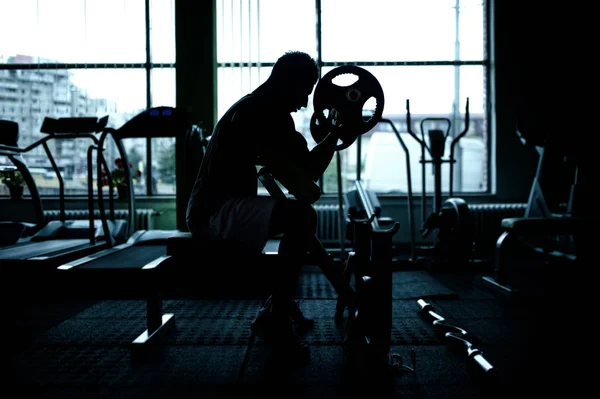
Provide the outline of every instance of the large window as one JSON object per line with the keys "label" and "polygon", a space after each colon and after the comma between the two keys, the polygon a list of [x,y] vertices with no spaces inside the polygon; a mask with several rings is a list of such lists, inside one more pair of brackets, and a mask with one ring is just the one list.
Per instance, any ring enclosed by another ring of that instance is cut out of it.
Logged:
{"label": "large window", "polygon": [[[354,180],[361,179],[367,187],[379,193],[402,194],[407,192],[409,177],[414,192],[421,192],[423,175],[428,193],[434,191],[431,164],[426,164],[425,175],[421,168],[421,145],[408,133],[407,107],[410,111],[412,130],[419,137],[423,134],[427,143],[428,130],[440,127],[430,124],[431,118],[449,120],[445,159],[449,156],[451,139],[465,130],[465,110],[468,98],[470,118],[469,129],[454,148],[456,162],[453,168],[453,192],[490,192],[490,150],[488,88],[487,0],[372,0],[368,2],[341,0],[298,1],[294,0],[216,0],[217,10],[218,111],[219,118],[240,96],[249,92],[266,80],[274,61],[287,50],[302,50],[314,56],[321,68],[321,76],[339,65],[355,65],[368,69],[381,84],[385,95],[384,118],[392,122],[407,147],[411,174],[407,173],[407,156],[391,126],[381,122],[349,147],[339,153],[323,176],[322,186],[325,193],[337,192],[338,158],[344,191],[351,188]],[[310,118],[313,112],[311,96],[308,108],[293,114],[297,130],[306,136],[310,146],[316,145],[310,134]],[[449,190],[449,169],[447,164],[442,168],[443,190]]]}
{"label": "large window", "polygon": [[[0,52],[0,119],[11,120],[19,123],[19,147],[26,148],[46,136],[40,130],[44,117],[109,117],[107,126],[117,128],[146,108],[156,106],[175,106],[175,51],[174,0],[25,0],[13,1],[1,0],[0,6]],[[175,193],[174,144],[172,139],[135,139],[124,142],[128,156],[141,175],[135,182],[135,192],[139,195],[171,195]],[[87,150],[92,140],[82,139],[50,140],[48,144],[64,181],[66,195],[87,195]],[[32,173],[42,195],[57,195],[59,191],[58,179],[41,145],[22,155]],[[105,150],[105,156],[112,169],[117,152],[114,143],[109,140]],[[0,164],[9,164],[10,160],[0,157]],[[8,191],[2,184],[0,194],[8,195]]]}

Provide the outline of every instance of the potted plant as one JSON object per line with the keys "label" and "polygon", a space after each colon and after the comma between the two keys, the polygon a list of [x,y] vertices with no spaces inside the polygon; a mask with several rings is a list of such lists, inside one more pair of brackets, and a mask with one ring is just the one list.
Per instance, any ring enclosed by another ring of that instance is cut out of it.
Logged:
{"label": "potted plant", "polygon": [[[128,199],[129,192],[128,183],[126,179],[124,166],[125,167],[124,161],[119,157],[117,157],[114,162],[116,167],[110,172],[110,177],[114,186],[116,187],[119,200],[120,199]],[[133,170],[133,166],[131,162],[129,162],[129,167],[131,170],[132,180],[136,183],[137,178],[141,177],[141,172],[139,169]],[[102,173],[102,186],[108,186],[108,174],[103,168]]]}
{"label": "potted plant", "polygon": [[4,167],[0,169],[0,175],[2,183],[8,187],[11,197],[13,201],[21,201],[23,198],[24,188],[26,184],[25,180],[20,172],[14,167]]}

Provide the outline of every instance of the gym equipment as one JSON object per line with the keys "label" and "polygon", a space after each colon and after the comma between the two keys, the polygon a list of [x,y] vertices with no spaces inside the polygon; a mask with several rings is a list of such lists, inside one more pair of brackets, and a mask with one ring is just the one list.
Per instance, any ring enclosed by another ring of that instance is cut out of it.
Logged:
{"label": "gym equipment", "polygon": [[[51,221],[49,225],[56,224],[60,226],[60,230],[56,231],[45,226],[44,229],[47,235],[76,237],[74,236],[89,237],[92,243],[97,239],[102,239],[104,233],[112,240],[119,242],[125,242],[126,221],[116,219],[113,212],[111,217],[107,222],[109,229],[103,231],[94,219],[93,210],[93,179],[91,179],[93,170],[91,157],[89,151],[87,155],[88,167],[88,209],[90,213],[89,223],[77,220],[66,222],[64,184],[60,171],[46,145],[44,144],[48,156],[59,181],[59,222]],[[41,132],[51,135],[61,135],[63,139],[65,134],[76,132],[80,138],[82,134],[89,134],[92,141],[92,149],[98,145],[98,138],[94,135],[105,129],[108,121],[108,116],[99,119],[91,117],[65,118],[57,119],[46,117],[41,128]],[[112,187],[112,181],[109,181],[109,187]],[[106,168],[105,160],[102,165]],[[112,203],[110,208],[114,210]]]}
{"label": "gym equipment", "polygon": [[[337,129],[341,143],[336,146],[337,151],[345,149],[352,145],[358,136],[367,133],[381,120],[384,106],[384,95],[382,87],[376,78],[367,70],[357,66],[347,65],[338,67],[330,71],[321,78],[315,88],[313,99],[314,112],[311,118],[310,127],[311,134],[316,143],[320,143],[333,128]],[[347,86],[336,85],[332,80],[343,75],[353,75],[358,78],[355,82]],[[365,104],[372,98],[375,102],[374,110],[365,109]]]}
{"label": "gym equipment", "polygon": [[0,245],[4,246],[8,245],[12,245],[18,242],[23,238],[29,237],[33,234],[41,229],[45,224],[43,209],[43,205],[35,182],[21,155],[18,146],[19,126],[17,122],[5,120],[0,120],[0,155],[5,156],[12,162],[14,166],[3,166],[1,170],[12,170],[20,173],[23,177],[30,193],[34,216],[34,222],[27,222],[5,221],[0,222]]}
{"label": "gym equipment", "polygon": [[[73,279],[73,286],[82,286],[81,282],[94,281],[97,287],[111,287],[110,291],[101,290],[100,296],[114,295],[122,288],[125,292],[116,295],[144,295],[147,300],[147,329],[131,343],[131,355],[134,360],[143,360],[150,354],[155,342],[160,340],[173,328],[175,320],[173,314],[163,314],[161,297],[165,274],[171,264],[167,259],[167,240],[179,231],[161,230],[138,230],[135,221],[135,206],[132,177],[128,167],[124,169],[130,192],[128,204],[129,226],[127,242],[117,245],[111,241],[105,250],[59,265],[57,270],[67,274],[63,277]],[[145,110],[131,119],[118,129],[107,128],[102,131],[96,150],[98,160],[97,177],[99,181],[103,173],[100,165],[104,160],[102,148],[109,135],[113,137],[122,160],[128,165],[127,156],[123,142],[126,138],[175,137],[177,146],[190,141],[190,136],[196,134],[198,127],[190,122],[185,111],[170,107],[156,107]],[[109,228],[102,190],[98,189],[99,210],[102,226],[106,232]],[[84,296],[90,294],[83,291]]]}
{"label": "gym equipment", "polygon": [[459,327],[447,324],[445,318],[435,312],[434,307],[422,299],[417,301],[420,306],[419,313],[427,319],[431,321],[437,332],[444,340],[461,349],[466,349],[469,367],[474,367],[475,371],[488,378],[496,373],[496,368],[483,356],[483,352],[475,347],[469,340],[469,336],[466,330]]}
{"label": "gym equipment", "polygon": [[[353,241],[353,237],[352,220],[369,219],[366,208],[371,209],[380,227],[393,225],[396,222],[391,218],[386,216],[382,216],[382,207],[378,197],[374,191],[364,188],[362,181],[360,179],[355,181],[355,189],[349,190],[345,193],[345,202],[347,210],[346,229],[345,233],[348,240]],[[368,206],[363,205],[365,201],[369,202]]]}
{"label": "gym equipment", "polygon": [[[119,245],[114,241],[109,242],[109,248],[93,256],[81,258],[64,264],[58,268],[62,270],[94,268],[100,269],[111,268],[123,268],[122,262],[118,260],[130,257],[149,260],[157,258],[157,254],[164,255],[167,238],[173,235],[176,231],[164,230],[138,230],[135,219],[135,196],[133,190],[133,182],[130,169],[125,168],[125,177],[128,182],[129,195],[128,208],[128,221],[127,242]],[[128,138],[151,137],[174,137],[176,142],[189,140],[189,136],[196,132],[197,126],[190,123],[183,111],[170,107],[156,107],[145,110],[131,119],[118,129],[108,128],[104,129],[100,137],[96,150],[98,159],[97,166],[97,180],[101,179],[103,171],[101,166],[104,162],[103,149],[103,144],[109,136],[113,137],[121,158],[127,165],[127,154],[124,147],[123,140]],[[103,191],[98,189],[98,203],[101,225],[105,232],[110,230]],[[110,213],[113,213],[113,197],[109,186]],[[134,263],[131,267],[136,268],[138,263]],[[136,247],[143,244],[143,248]]]}
{"label": "gym equipment", "polygon": [[594,175],[591,166],[585,162],[593,158],[586,151],[585,146],[576,147],[577,139],[566,140],[549,126],[548,130],[522,124],[518,128],[517,133],[524,144],[536,149],[539,155],[537,168],[523,217],[504,218],[501,223],[502,232],[496,243],[493,276],[482,276],[483,285],[501,294],[511,297],[544,296],[556,289],[564,290],[566,275],[555,270],[584,267],[591,262],[592,251],[596,245],[595,235],[589,233],[598,227],[598,219],[595,213]]}
{"label": "gym equipment", "polygon": [[[370,363],[389,364],[397,368],[396,355],[390,354],[392,327],[392,238],[399,228],[399,223],[385,219],[385,224],[392,227],[385,229],[380,222],[368,193],[364,188],[361,181],[355,181],[356,190],[364,210],[365,218],[356,218],[350,214],[351,224],[353,228],[353,240],[355,244],[355,250],[349,254],[345,274],[347,279],[356,292],[357,302],[354,306],[348,306],[347,330],[345,344],[348,365],[362,364],[365,360]],[[341,320],[346,305],[343,297],[339,297],[336,306],[336,320]]]}
{"label": "gym equipment", "polygon": [[[463,131],[453,138],[450,145],[450,153],[448,158],[444,160],[445,145],[450,133],[451,121],[446,118],[426,118],[421,121],[421,139],[412,130],[412,124],[410,112],[409,100],[407,100],[407,132],[421,145],[422,185],[421,204],[423,225],[420,231],[423,238],[427,238],[432,231],[437,231],[436,242],[433,248],[424,248],[433,250],[434,265],[448,265],[452,267],[458,267],[466,265],[471,260],[472,246],[472,222],[467,203],[461,198],[453,198],[453,181],[455,157],[455,146],[468,131],[470,119],[469,106],[469,99],[467,98],[465,109],[465,125]],[[433,166],[434,182],[433,212],[425,219],[427,203],[425,175],[427,163],[431,163]],[[442,204],[441,168],[444,163],[449,163],[449,198]],[[445,122],[447,127],[445,132],[439,129],[429,129],[429,146],[425,139],[425,126],[426,122]],[[427,152],[430,158],[427,160]]]}
{"label": "gym equipment", "polygon": [[[354,289],[356,302],[348,303],[346,297],[334,286],[340,295],[337,301],[335,319],[341,322],[346,308],[348,309],[347,332],[345,342],[350,364],[367,355],[369,361],[385,358],[390,361],[389,349],[391,344],[391,307],[392,299],[391,290],[392,284],[391,280],[392,238],[399,228],[399,224],[387,219],[380,218],[380,211],[373,204],[373,198],[358,180],[355,193],[361,205],[360,215],[349,212],[352,228],[352,237],[355,244],[355,250],[349,254],[344,273],[349,284]],[[317,84],[313,100],[314,112],[311,118],[310,130],[315,142],[320,143],[330,131],[335,130],[341,142],[336,146],[338,186],[338,200],[340,209],[344,209],[344,200],[341,182],[341,163],[339,157],[339,152],[351,146],[359,136],[368,132],[381,120],[384,106],[384,94],[381,86],[375,77],[365,69],[354,66],[343,66],[334,69],[325,75]],[[346,86],[335,85],[334,79],[343,75],[353,75],[358,79],[353,83]],[[369,114],[365,106],[369,100],[374,100],[374,110]],[[345,222],[343,212],[340,212],[340,232]],[[344,254],[343,236],[341,246],[342,258]],[[392,226],[387,229],[383,228],[384,223]]]}
{"label": "gym equipment", "polygon": [[[26,265],[35,265],[35,271],[47,270],[52,272],[58,264],[96,252],[104,248],[108,240],[124,242],[125,221],[112,219],[106,222],[107,229],[103,230],[93,219],[93,212],[90,212],[90,220],[66,220],[65,213],[64,183],[61,174],[47,143],[50,140],[90,138],[95,146],[98,142],[96,134],[106,127],[108,116],[101,118],[45,118],[40,131],[46,136],[25,148],[17,147],[18,132],[6,136],[6,144],[0,144],[0,150],[10,158],[18,167],[28,182],[36,210],[37,225],[40,225],[39,219],[43,219],[43,209],[40,204],[39,194],[33,180],[20,156],[39,146],[43,147],[56,174],[59,185],[60,220],[45,223],[36,233],[19,242],[0,249],[0,258],[3,272],[25,272],[25,268],[16,267]],[[88,205],[93,208],[92,180],[88,178]],[[88,173],[91,173],[91,161],[88,156]]]}
{"label": "gym equipment", "polygon": [[[410,262],[428,261],[433,267],[448,266],[455,268],[461,268],[468,264],[471,259],[473,248],[473,223],[468,204],[461,198],[453,197],[453,181],[455,157],[455,147],[461,138],[467,133],[469,126],[469,99],[467,98],[465,110],[465,126],[463,131],[453,138],[450,144],[450,153],[448,158],[444,158],[446,143],[450,135],[451,121],[447,118],[425,118],[420,122],[421,132],[420,137],[413,132],[409,101],[406,101],[407,123],[407,132],[421,145],[422,185],[421,195],[422,223],[420,233],[424,239],[431,235],[435,230],[434,246],[417,246],[415,235],[414,206],[410,165],[410,155],[407,146],[391,120],[385,118],[380,121],[391,126],[405,153],[408,190],[408,213],[411,247]],[[427,209],[426,164],[432,164],[434,177],[433,210],[427,217]],[[442,164],[449,164],[449,197],[442,203]],[[434,123],[436,128],[428,130],[428,140],[425,139],[425,127],[426,123]],[[445,131],[437,127],[441,124],[445,125]]]}
{"label": "gym equipment", "polygon": [[[377,79],[366,69],[356,66],[347,65],[336,68],[330,71],[318,82],[313,99],[313,106],[314,110],[310,124],[310,132],[315,142],[320,143],[332,130],[336,130],[339,139],[336,147],[338,199],[338,205],[340,210],[344,209],[345,202],[342,187],[341,160],[340,151],[349,147],[356,141],[358,137],[370,131],[382,118],[385,100],[383,90]],[[357,80],[345,86],[334,83],[334,79],[343,76],[354,76]],[[339,212],[338,228],[340,232],[344,232],[347,222],[343,212]],[[345,236],[340,233],[340,249],[341,259],[345,257]],[[373,109],[366,109],[365,106],[372,107],[375,102]]]}

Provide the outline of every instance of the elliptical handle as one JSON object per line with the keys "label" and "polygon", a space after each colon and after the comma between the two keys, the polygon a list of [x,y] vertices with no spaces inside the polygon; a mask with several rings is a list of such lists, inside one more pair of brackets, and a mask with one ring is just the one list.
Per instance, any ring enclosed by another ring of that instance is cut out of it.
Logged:
{"label": "elliptical handle", "polygon": [[452,150],[456,144],[467,132],[469,128],[470,124],[469,100],[469,99],[468,96],[466,100],[465,113],[465,126],[462,132],[458,135],[452,140],[451,148],[451,152]]}
{"label": "elliptical handle", "polygon": [[449,184],[449,198],[453,197],[453,184],[455,147],[458,142],[467,132],[469,128],[470,124],[469,99],[468,96],[466,100],[465,111],[465,125],[463,131],[452,140],[450,148],[449,165],[450,163],[449,170],[450,177]]}

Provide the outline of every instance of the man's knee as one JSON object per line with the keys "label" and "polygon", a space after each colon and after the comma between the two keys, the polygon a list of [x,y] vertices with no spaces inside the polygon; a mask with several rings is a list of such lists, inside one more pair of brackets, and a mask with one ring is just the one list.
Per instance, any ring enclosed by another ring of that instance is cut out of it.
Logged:
{"label": "man's knee", "polygon": [[315,234],[317,226],[318,218],[316,211],[310,204],[306,204],[299,201],[290,199],[277,204],[273,210],[271,224],[273,230],[278,233],[291,234]]}
{"label": "man's knee", "polygon": [[302,225],[306,231],[314,235],[316,232],[318,220],[318,216],[315,209],[309,204],[302,204],[303,206],[297,213],[299,220],[297,221],[298,225]]}

